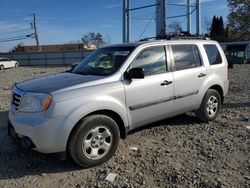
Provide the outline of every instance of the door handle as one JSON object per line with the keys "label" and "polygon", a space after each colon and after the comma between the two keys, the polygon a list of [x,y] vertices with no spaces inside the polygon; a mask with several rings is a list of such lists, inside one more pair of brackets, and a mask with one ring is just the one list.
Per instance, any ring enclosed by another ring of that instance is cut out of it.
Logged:
{"label": "door handle", "polygon": [[165,80],[159,85],[163,86],[168,85],[174,83],[171,81]]}
{"label": "door handle", "polygon": [[197,76],[200,77],[205,77],[207,75],[205,73],[201,73]]}

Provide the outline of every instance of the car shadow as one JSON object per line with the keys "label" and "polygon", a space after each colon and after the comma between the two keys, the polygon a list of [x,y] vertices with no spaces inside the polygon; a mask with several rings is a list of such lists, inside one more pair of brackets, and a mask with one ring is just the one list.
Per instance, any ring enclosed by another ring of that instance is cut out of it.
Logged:
{"label": "car shadow", "polygon": [[129,134],[131,134],[142,131],[142,130],[149,129],[156,127],[159,127],[164,125],[169,126],[180,126],[192,124],[197,124],[204,123],[198,119],[193,115],[189,114],[181,114],[183,115],[174,116],[176,117],[169,118],[146,125],[135,129],[129,132]]}
{"label": "car shadow", "polygon": [[61,160],[58,155],[54,155],[42,154],[35,151],[26,149],[22,147],[20,143],[14,140],[7,136],[7,132],[8,112],[6,111],[0,111],[0,180],[9,179],[13,179],[20,178],[25,176],[40,175],[55,173],[77,171],[82,169],[70,160]]}
{"label": "car shadow", "polygon": [[243,103],[227,103],[223,104],[222,108],[230,109],[239,108],[243,108],[247,107],[250,108],[250,102],[247,102]]}
{"label": "car shadow", "polygon": [[[0,112],[0,118],[1,122],[0,127],[0,140],[1,146],[0,153],[1,151],[0,160],[0,180],[22,178],[20,177],[36,175],[42,176],[54,173],[69,172],[77,171],[83,169],[78,166],[71,160],[60,160],[57,155],[42,154],[35,151],[26,149],[21,147],[20,143],[16,142],[7,136],[7,132],[8,112],[7,111],[3,112]],[[131,134],[137,132],[141,130],[158,126],[163,125],[172,126],[170,125],[179,126],[186,124],[201,123],[194,116],[188,115],[183,115],[168,119],[144,126],[133,131],[129,133]]]}

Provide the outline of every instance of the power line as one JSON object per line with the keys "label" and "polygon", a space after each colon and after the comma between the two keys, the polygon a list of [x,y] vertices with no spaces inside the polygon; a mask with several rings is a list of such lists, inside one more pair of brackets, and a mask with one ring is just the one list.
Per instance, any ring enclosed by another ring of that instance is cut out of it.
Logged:
{"label": "power line", "polygon": [[26,37],[33,37],[34,36],[33,32],[32,34],[30,34],[18,36],[5,38],[0,39],[0,41],[10,40],[15,39]]}
{"label": "power line", "polygon": [[[186,4],[170,3],[166,3],[166,5],[175,6],[181,6],[185,7],[190,6]],[[189,5],[192,7],[195,7],[195,5]]]}
{"label": "power line", "polygon": [[134,8],[128,9],[128,11],[132,11],[142,9],[151,7],[159,5],[157,4],[150,4],[152,5],[148,5]]}
{"label": "power line", "polygon": [[18,38],[9,40],[0,41],[1,42],[8,42],[20,40],[26,39],[28,37],[22,37]]}
{"label": "power line", "polygon": [[0,35],[5,35],[9,34],[22,32],[25,31],[32,30],[29,28],[25,29],[22,29],[8,32],[4,33],[0,33]]}
{"label": "power line", "polygon": [[138,39],[139,41],[140,39],[149,26],[152,20],[154,20],[154,16],[155,12],[152,16],[152,17],[149,21],[140,35]]}
{"label": "power line", "polygon": [[21,15],[13,17],[5,18],[0,20],[1,21],[5,21],[14,20],[27,17],[33,15],[31,14],[24,14],[26,15]]}
{"label": "power line", "polygon": [[21,40],[31,37],[34,37],[34,33],[31,34],[23,35],[12,37],[4,38],[0,39],[0,42],[8,42],[12,41]]}
{"label": "power line", "polygon": [[[151,18],[147,18],[137,17],[130,17],[131,20],[149,20],[150,22]],[[183,15],[179,15],[166,17],[166,19],[176,18],[180,17],[184,17],[190,14],[181,14]],[[195,8],[189,13],[192,14],[196,9]],[[154,19],[157,20],[157,18]]]}
{"label": "power line", "polygon": [[[0,22],[5,22],[11,20],[19,19],[24,18],[30,16],[32,16],[31,29],[35,30],[34,31],[34,33],[27,35],[23,35],[19,36],[11,37],[0,39],[0,42],[8,42],[18,40],[22,40],[30,37],[35,38],[37,47],[37,51],[41,51],[41,47],[40,47],[38,34],[37,27],[36,18],[35,13],[31,13],[33,14],[27,14],[19,16],[12,17],[10,18],[6,18],[2,20],[0,20]],[[7,33],[0,34],[1,35],[6,35],[11,33],[15,33],[23,31],[27,31],[29,29],[23,29],[21,30],[11,31]]]}
{"label": "power line", "polygon": [[136,17],[130,17],[131,20],[150,20],[148,21],[152,20],[150,18],[146,18]]}
{"label": "power line", "polygon": [[185,17],[188,15],[191,15],[196,9],[195,7],[189,14],[185,14],[173,16],[166,17],[166,19],[170,19],[174,18]]}

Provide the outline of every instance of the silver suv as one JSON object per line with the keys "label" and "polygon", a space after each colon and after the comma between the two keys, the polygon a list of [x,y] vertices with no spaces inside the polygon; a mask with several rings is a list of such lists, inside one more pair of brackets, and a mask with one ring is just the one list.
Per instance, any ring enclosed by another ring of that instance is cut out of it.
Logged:
{"label": "silver suv", "polygon": [[224,98],[228,91],[229,83],[228,79],[227,60],[218,42],[207,40],[164,40],[123,44],[110,46],[96,50],[71,71],[46,76],[18,83],[13,86],[13,95],[9,117],[8,134],[20,138],[23,145],[43,153],[67,152],[76,163],[83,167],[95,166],[107,161],[116,151],[120,138],[125,138],[128,132],[141,126],[166,118],[193,111],[199,119],[206,122],[213,120],[217,117]]}

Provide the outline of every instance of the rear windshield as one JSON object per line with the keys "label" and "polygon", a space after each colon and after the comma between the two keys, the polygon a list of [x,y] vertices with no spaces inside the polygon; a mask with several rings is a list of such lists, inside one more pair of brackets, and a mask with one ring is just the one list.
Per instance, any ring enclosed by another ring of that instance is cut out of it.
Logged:
{"label": "rear windshield", "polygon": [[106,76],[114,74],[122,65],[134,49],[134,47],[105,47],[107,48],[102,48],[97,50],[91,54],[85,59],[77,66],[76,66],[72,72],[78,74],[89,75]]}
{"label": "rear windshield", "polygon": [[208,44],[204,45],[204,47],[208,57],[210,65],[214,65],[223,63],[222,62],[222,59],[219,51],[216,45],[211,44]]}

